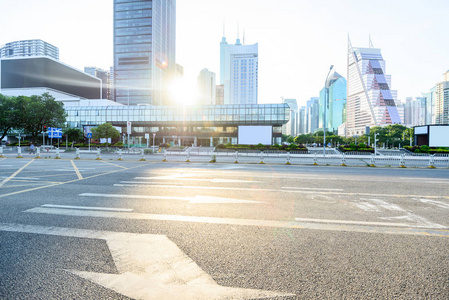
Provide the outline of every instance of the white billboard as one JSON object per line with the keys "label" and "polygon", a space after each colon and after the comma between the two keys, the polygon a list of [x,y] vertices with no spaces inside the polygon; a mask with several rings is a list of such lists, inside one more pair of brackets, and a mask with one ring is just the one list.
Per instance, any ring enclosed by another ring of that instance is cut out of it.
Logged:
{"label": "white billboard", "polygon": [[417,134],[428,134],[428,127],[426,126],[422,126],[420,127],[414,127],[414,133]]}
{"label": "white billboard", "polygon": [[251,145],[263,144],[264,145],[272,145],[272,133],[273,131],[272,126],[238,126],[238,144]]}
{"label": "white billboard", "polygon": [[429,146],[432,147],[449,147],[449,126],[430,126],[429,129],[430,129],[429,136]]}

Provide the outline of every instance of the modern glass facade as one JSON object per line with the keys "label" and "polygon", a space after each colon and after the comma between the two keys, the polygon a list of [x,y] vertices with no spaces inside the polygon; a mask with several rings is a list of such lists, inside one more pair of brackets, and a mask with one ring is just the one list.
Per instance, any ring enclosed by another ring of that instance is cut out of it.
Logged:
{"label": "modern glass facade", "polygon": [[167,86],[175,72],[176,67],[175,56],[176,0],[114,0],[114,65],[115,101],[120,103],[127,104],[129,99],[129,104],[163,105],[164,101],[168,101]]}
{"label": "modern glass facade", "polygon": [[347,87],[347,83],[346,79],[339,74],[335,72],[329,77],[326,87],[328,87],[327,104],[326,108],[324,106],[325,87],[320,91],[319,110],[320,108],[319,119],[319,127],[322,131],[323,128],[324,114],[324,109],[326,109],[326,131],[330,131],[337,132],[339,126],[346,122],[346,109]]}
{"label": "modern glass facade", "polygon": [[401,124],[401,120],[396,107],[395,103],[397,92],[390,90],[391,82],[391,76],[385,74],[385,62],[382,57],[380,49],[372,48],[353,48],[350,41],[348,41],[348,71],[347,94],[347,134],[350,136],[364,134],[366,126],[378,126],[392,124]]}
{"label": "modern glass facade", "polygon": [[210,137],[237,138],[238,134],[238,127],[247,125],[256,126],[273,126],[273,138],[280,138],[282,134],[282,125],[289,121],[290,109],[287,104],[264,104],[262,105],[216,105],[183,107],[171,106],[83,106],[66,107],[68,127],[84,128],[82,126],[96,126],[108,122],[115,126],[125,128],[128,120],[132,122],[133,134],[142,136],[145,132],[152,132],[157,133],[159,137],[177,135],[177,136],[192,137],[209,139]]}

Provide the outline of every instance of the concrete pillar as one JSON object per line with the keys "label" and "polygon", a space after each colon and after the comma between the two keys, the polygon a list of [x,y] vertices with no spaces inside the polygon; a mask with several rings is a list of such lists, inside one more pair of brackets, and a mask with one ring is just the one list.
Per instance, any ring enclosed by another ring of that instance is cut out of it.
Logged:
{"label": "concrete pillar", "polygon": [[213,137],[210,137],[210,147],[213,147]]}
{"label": "concrete pillar", "polygon": [[181,139],[182,138],[178,137],[178,146],[179,146],[183,145],[181,143]]}
{"label": "concrete pillar", "polygon": [[197,137],[194,137],[194,147],[197,147],[198,140]]}

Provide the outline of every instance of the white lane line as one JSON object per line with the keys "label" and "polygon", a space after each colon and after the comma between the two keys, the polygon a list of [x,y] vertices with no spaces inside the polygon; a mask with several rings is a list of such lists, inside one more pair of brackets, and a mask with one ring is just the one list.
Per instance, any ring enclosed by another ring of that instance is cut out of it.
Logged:
{"label": "white lane line", "polygon": [[299,218],[295,218],[296,221],[303,222],[323,223],[336,224],[346,224],[357,225],[374,226],[378,226],[399,227],[413,227],[412,225],[403,223],[397,223],[375,222],[356,221],[344,220],[331,220],[321,219]]}
{"label": "white lane line", "polygon": [[308,188],[292,187],[282,187],[282,189],[286,189],[301,190],[309,190],[326,191],[345,191],[342,189],[335,189],[319,188]]}
{"label": "white lane line", "polygon": [[118,194],[107,194],[87,193],[83,193],[78,196],[85,197],[101,197],[110,198],[133,199],[145,199],[168,200],[175,200],[188,201],[189,203],[200,204],[207,204],[205,203],[214,204],[224,204],[235,203],[235,204],[242,203],[240,204],[249,203],[263,203],[259,201],[225,198],[208,196],[204,196],[198,195],[194,197],[188,197],[166,196],[162,196],[140,195]]}
{"label": "white lane line", "polygon": [[425,199],[419,199],[420,202],[437,206],[437,207],[445,209],[449,209],[449,204],[447,203],[433,200]]}
{"label": "white lane line", "polygon": [[46,204],[41,206],[41,207],[52,208],[60,208],[65,209],[63,208],[70,209],[89,210],[109,211],[124,212],[132,212],[133,210],[134,209],[118,208],[98,207],[75,206],[58,205]]}
{"label": "white lane line", "polygon": [[2,186],[19,174],[19,173],[32,163],[35,161],[33,160],[32,160],[19,169],[14,173],[12,175],[5,179],[1,182],[0,183],[0,187]]}
{"label": "white lane line", "polygon": [[343,224],[334,224],[310,222],[265,220],[205,217],[172,215],[117,212],[92,211],[61,209],[57,209],[37,207],[24,211],[27,213],[33,213],[85,217],[112,218],[120,219],[158,221],[169,221],[199,223],[211,224],[230,225],[249,226],[275,228],[289,228],[306,229],[330,231],[343,231],[352,232],[375,233],[406,235],[436,236],[449,238],[449,230],[436,229],[431,227],[411,225],[405,228],[400,227],[374,226]]}
{"label": "white lane line", "polygon": [[[25,177],[14,177],[15,180],[38,180],[41,178]],[[5,176],[0,176],[0,178],[4,179],[5,178],[10,178]]]}
{"label": "white lane line", "polygon": [[99,231],[71,228],[38,226],[0,223],[0,231],[15,232],[33,234],[105,240],[119,274],[96,273],[92,272],[73,270],[67,270],[78,276],[133,299],[177,299],[181,298],[202,300],[215,299],[248,299],[271,298],[295,296],[291,294],[262,290],[228,287],[218,285],[212,277],[203,270],[174,243],[166,235],[125,233],[121,232]]}
{"label": "white lane line", "polygon": [[218,178],[211,179],[191,178],[186,178],[173,176],[169,176],[165,177],[137,177],[134,179],[139,180],[166,180],[187,181],[199,181],[215,183],[257,183],[261,181],[241,180],[228,179]]}
{"label": "white lane line", "polygon": [[[146,184],[151,185],[156,184],[160,184],[160,182],[152,182],[136,181],[121,181],[121,183],[128,184]],[[163,183],[166,185],[175,185],[179,184],[181,185],[185,183]]]}
{"label": "white lane line", "polygon": [[296,190],[280,189],[282,190],[274,189],[248,188],[221,187],[195,186],[171,185],[161,184],[163,185],[157,185],[155,184],[150,187],[159,188],[166,188],[187,189],[220,190],[247,191],[256,192],[279,192],[290,193],[313,194],[333,195],[356,196],[362,196],[385,197],[406,197],[419,198],[423,197],[428,198],[444,198],[449,199],[449,196],[418,195],[394,194],[374,194],[368,193],[348,192],[328,191],[306,190]]}
{"label": "white lane line", "polygon": [[425,181],[425,183],[436,184],[449,184],[449,181]]}
{"label": "white lane line", "polygon": [[418,178],[412,177],[414,178],[406,177],[401,177],[398,179],[411,180],[421,180],[419,181],[426,180],[432,180],[441,181],[445,181],[449,182],[449,180],[448,179],[440,178],[434,178],[430,177],[424,178]]}

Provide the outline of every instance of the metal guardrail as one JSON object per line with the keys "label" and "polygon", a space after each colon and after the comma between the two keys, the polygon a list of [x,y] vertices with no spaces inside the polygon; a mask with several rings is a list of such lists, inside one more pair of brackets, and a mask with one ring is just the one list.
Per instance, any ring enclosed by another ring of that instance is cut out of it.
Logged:
{"label": "metal guardrail", "polygon": [[[401,152],[381,155],[359,152],[349,152],[338,154],[334,153],[324,155],[318,152],[310,153],[298,151],[293,151],[289,152],[272,150],[268,151],[249,150],[241,151],[217,151],[213,148],[198,149],[170,150],[165,149],[164,151],[148,154],[144,153],[143,148],[135,152],[128,153],[127,149],[119,150],[117,148],[115,153],[103,153],[98,149],[88,153],[81,152],[78,148],[74,151],[64,153],[62,147],[60,152],[57,147],[52,155],[56,154],[54,158],[59,158],[82,159],[87,157],[89,159],[102,159],[103,155],[110,159],[113,157],[118,160],[128,159],[146,161],[144,160],[156,161],[189,162],[199,162],[206,163],[211,162],[234,163],[255,163],[276,164],[309,165],[350,166],[388,167],[445,168],[449,168],[449,154],[418,154]],[[0,147],[0,157],[10,156],[20,158],[24,156],[39,158],[41,154],[46,156],[50,155],[46,152],[42,153],[38,147],[36,155],[32,155],[28,152],[18,151],[17,156],[13,153],[9,154]]]}

